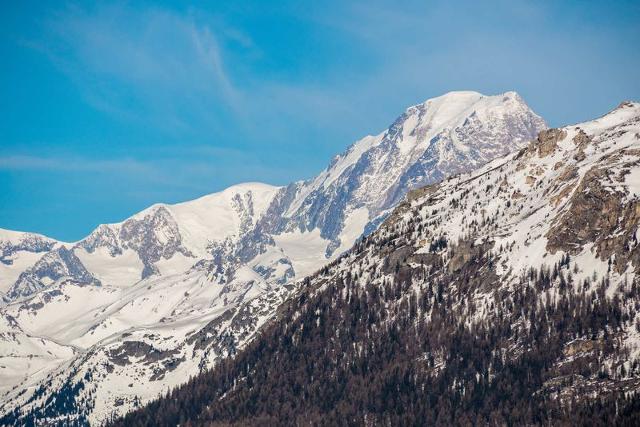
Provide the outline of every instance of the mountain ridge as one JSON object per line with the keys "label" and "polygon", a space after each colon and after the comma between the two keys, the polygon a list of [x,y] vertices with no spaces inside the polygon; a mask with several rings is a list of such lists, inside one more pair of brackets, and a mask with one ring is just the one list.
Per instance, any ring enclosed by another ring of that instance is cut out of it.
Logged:
{"label": "mountain ridge", "polygon": [[[195,373],[210,368],[248,343],[294,288],[295,281],[311,274],[346,250],[364,233],[369,234],[385,219],[402,195],[416,186],[477,167],[492,158],[523,146],[547,125],[513,93],[491,96],[467,92],[450,95],[459,104],[451,109],[464,111],[459,119],[445,109],[447,97],[411,107],[383,133],[356,142],[315,179],[293,183],[283,188],[260,184],[236,187],[225,196],[222,191],[199,199],[208,214],[204,220],[189,211],[192,222],[177,219],[173,212],[178,205],[155,205],[118,224],[96,227],[94,238],[66,249],[78,259],[76,270],[68,262],[35,264],[24,272],[24,291],[0,306],[0,315],[15,320],[4,323],[9,340],[2,346],[14,346],[14,358],[6,371],[39,372],[21,380],[12,379],[3,390],[2,412],[24,406],[24,410],[43,404],[58,416],[85,417],[95,423],[115,413],[123,413],[181,383]],[[29,344],[35,336],[67,345],[75,356],[50,361]],[[54,395],[67,397],[65,407],[45,403]],[[218,200],[223,207],[213,216],[208,202]],[[431,127],[430,120],[441,121],[445,125]],[[58,247],[54,255],[65,251]]]}

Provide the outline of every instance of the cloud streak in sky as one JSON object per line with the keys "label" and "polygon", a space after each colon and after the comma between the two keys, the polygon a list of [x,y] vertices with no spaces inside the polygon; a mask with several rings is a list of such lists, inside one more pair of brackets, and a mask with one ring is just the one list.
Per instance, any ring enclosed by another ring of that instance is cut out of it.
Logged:
{"label": "cloud streak in sky", "polygon": [[255,70],[257,61],[270,61],[249,34],[226,23],[224,17],[207,14],[191,9],[182,13],[156,7],[138,8],[125,3],[112,6],[97,6],[90,10],[75,6],[68,6],[46,22],[46,37],[31,44],[44,52],[76,84],[91,106],[121,120],[137,122],[163,129],[173,135],[207,134],[224,139],[231,126],[237,134],[249,137],[264,134],[276,141],[285,126],[292,127],[287,119],[295,118],[296,122],[321,128],[336,123],[336,118],[346,113],[358,113],[348,92],[331,81],[312,82],[288,81],[270,78]]}
{"label": "cloud streak in sky", "polygon": [[[217,33],[210,26],[198,23],[194,12],[184,15],[158,8],[145,8],[137,9],[129,5],[121,4],[108,6],[97,5],[94,9],[88,10],[75,6],[67,7],[45,23],[46,37],[34,43],[38,48],[46,52],[56,65],[75,82],[93,107],[126,120],[135,120],[170,130],[183,130],[215,123],[220,126],[220,118],[238,108],[238,94],[226,70]],[[199,121],[194,122],[194,111],[198,117]]]}
{"label": "cloud streak in sky", "polygon": [[44,157],[24,155],[9,155],[7,156],[0,156],[0,170],[27,170],[50,171],[73,172],[131,173],[136,174],[151,174],[155,172],[150,166],[130,158],[111,160],[97,160],[81,158]]}

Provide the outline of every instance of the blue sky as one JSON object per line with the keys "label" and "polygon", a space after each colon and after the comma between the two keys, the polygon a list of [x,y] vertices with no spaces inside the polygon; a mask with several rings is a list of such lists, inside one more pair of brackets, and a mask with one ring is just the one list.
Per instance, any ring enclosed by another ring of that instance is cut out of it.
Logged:
{"label": "blue sky", "polygon": [[640,3],[636,1],[597,2],[593,1],[397,2],[360,1],[278,2],[260,1],[215,1],[189,6],[179,2],[120,2],[104,4],[28,1],[2,2],[0,9],[0,117],[0,228],[35,231],[71,242],[84,236],[100,223],[119,221],[155,202],[180,202],[245,181],[260,181],[280,185],[315,175],[336,155],[361,136],[380,132],[408,106],[451,90],[475,90],[488,94],[516,90],[549,124],[558,126],[599,116],[626,99],[640,100]]}

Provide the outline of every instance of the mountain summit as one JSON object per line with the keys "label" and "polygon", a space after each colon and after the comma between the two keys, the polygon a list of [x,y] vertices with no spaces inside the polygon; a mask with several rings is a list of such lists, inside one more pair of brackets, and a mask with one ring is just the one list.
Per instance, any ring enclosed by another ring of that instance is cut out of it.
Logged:
{"label": "mountain summit", "polygon": [[331,242],[327,250],[328,256],[337,248],[346,249],[353,243],[353,239],[345,239],[341,234],[350,229],[354,221],[361,220],[356,225],[359,230],[366,218],[366,230],[371,230],[411,189],[439,181],[448,176],[473,170],[491,160],[515,150],[535,137],[539,131],[546,127],[545,122],[528,107],[517,93],[509,92],[494,96],[485,96],[477,92],[466,91],[449,93],[408,108],[387,130],[375,136],[368,136],[358,141],[342,154],[333,159],[330,165],[313,180],[292,184],[282,192],[293,201],[287,203],[284,216],[291,219],[284,228],[298,228],[302,230],[320,229],[322,236]]}

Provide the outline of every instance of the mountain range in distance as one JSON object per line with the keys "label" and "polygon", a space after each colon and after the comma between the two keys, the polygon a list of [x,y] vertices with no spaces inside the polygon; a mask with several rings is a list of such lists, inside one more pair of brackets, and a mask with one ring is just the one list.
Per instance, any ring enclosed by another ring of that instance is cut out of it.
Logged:
{"label": "mountain range in distance", "polygon": [[[407,109],[385,132],[358,140],[314,179],[279,187],[255,183],[241,184],[193,201],[173,205],[157,204],[118,224],[101,225],[80,242],[66,243],[29,233],[0,230],[0,383],[0,421],[10,425],[45,420],[49,423],[99,424],[139,408],[176,386],[173,409],[162,399],[129,415],[128,422],[166,424],[183,420],[231,423],[277,422],[277,413],[326,421],[353,418],[356,423],[401,423],[387,403],[390,387],[425,419],[445,422],[445,417],[482,415],[489,423],[496,408],[477,404],[472,393],[483,393],[514,412],[527,396],[538,396],[518,421],[539,423],[548,408],[560,422],[573,401],[588,414],[594,402],[582,397],[604,387],[608,404],[617,405],[638,387],[636,363],[638,345],[634,307],[639,177],[638,168],[640,106],[626,102],[602,118],[561,129],[549,129],[514,91],[490,97],[474,92],[452,92]],[[554,345],[511,405],[498,399],[505,383],[542,351],[546,342]],[[433,387],[461,406],[444,409],[428,400],[419,405],[417,391]],[[310,388],[307,397],[284,394],[302,379]],[[461,344],[483,336],[479,355]],[[282,386],[270,408],[249,402],[261,401]],[[364,381],[375,385],[368,401],[358,385]],[[292,378],[300,358],[305,374]],[[473,370],[454,358],[456,354],[473,364]],[[330,408],[321,402],[333,391]]]}

